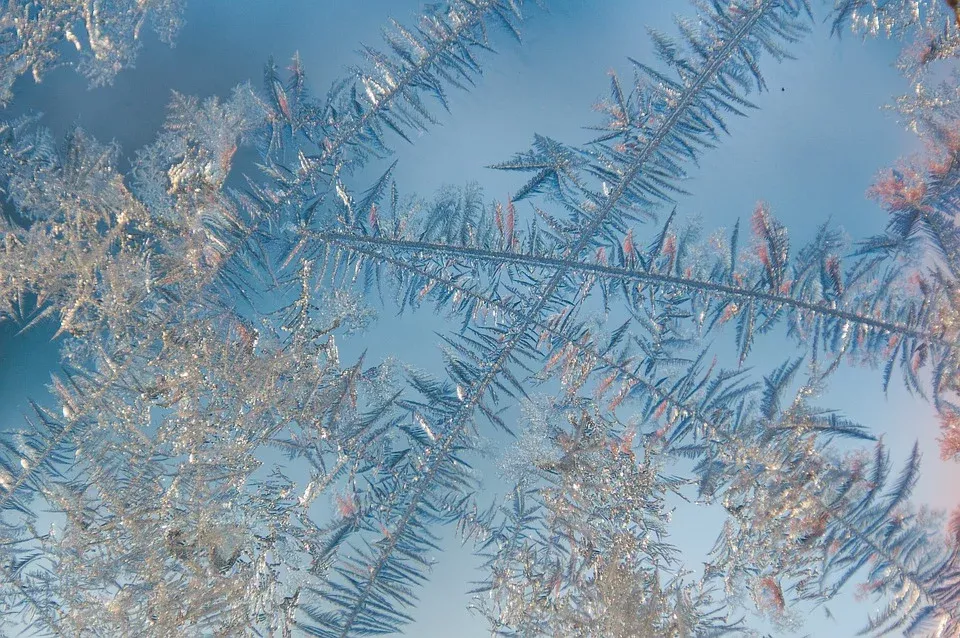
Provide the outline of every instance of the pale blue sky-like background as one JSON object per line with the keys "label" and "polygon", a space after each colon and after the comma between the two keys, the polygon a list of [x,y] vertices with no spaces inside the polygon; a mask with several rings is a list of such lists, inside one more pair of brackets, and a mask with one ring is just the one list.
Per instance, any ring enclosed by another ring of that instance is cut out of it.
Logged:
{"label": "pale blue sky-like background", "polygon": [[[830,217],[855,240],[882,230],[885,214],[863,194],[877,172],[917,145],[882,106],[908,87],[891,65],[897,55],[897,44],[881,41],[862,42],[851,34],[831,39],[825,23],[826,3],[812,1],[819,17],[811,37],[790,49],[798,59],[778,65],[765,58],[762,65],[770,90],[754,100],[761,108],[746,119],[729,119],[731,136],[707,154],[684,188],[695,194],[679,200],[678,214],[699,216],[708,231],[748,218],[758,198],[766,201],[791,230],[793,247],[808,241],[819,223]],[[625,83],[632,75],[627,56],[653,64],[646,24],[673,35],[672,12],[690,13],[687,3],[626,0],[553,0],[548,13],[531,7],[521,47],[500,32],[493,37],[500,54],[484,57],[484,75],[471,93],[451,92],[451,112],[411,147],[397,141],[397,180],[403,192],[431,196],[441,185],[479,181],[489,198],[504,200],[525,178],[484,168],[528,147],[535,132],[575,145],[589,140],[592,132],[583,129],[599,120],[590,107],[606,95],[609,69],[617,69]],[[172,50],[148,35],[135,69],[121,72],[113,86],[87,91],[85,79],[68,69],[55,70],[39,86],[24,78],[15,85],[15,100],[0,118],[39,109],[57,136],[78,123],[100,140],[116,139],[126,157],[151,141],[162,124],[171,90],[202,97],[227,95],[233,86],[247,79],[259,86],[264,62],[272,55],[282,65],[299,49],[314,92],[319,95],[355,61],[360,43],[380,45],[379,30],[391,16],[409,24],[425,4],[411,0],[188,0],[185,26]],[[920,440],[925,463],[914,501],[946,509],[955,506],[960,468],[939,461],[932,408],[893,385],[889,398],[882,397],[879,372],[843,366],[822,402],[884,434],[896,464],[904,460],[915,437]],[[486,623],[466,610],[473,558],[451,538],[450,552],[439,556],[433,580],[422,593],[423,603],[406,635],[428,638],[487,636]],[[56,370],[56,348],[43,328],[19,338],[9,324],[0,324],[0,429],[17,427],[30,397],[42,398],[50,372]],[[435,330],[442,326],[429,312],[398,317],[387,307],[369,333],[344,345],[345,356],[366,348],[440,372]],[[721,519],[699,507],[677,506],[671,542],[684,549],[693,570],[714,539]],[[854,636],[874,604],[853,604],[846,597],[828,605],[836,621],[815,610],[804,631],[814,636]],[[750,363],[763,374],[794,353],[774,334],[759,340]],[[655,231],[651,226],[637,229],[638,237]]]}

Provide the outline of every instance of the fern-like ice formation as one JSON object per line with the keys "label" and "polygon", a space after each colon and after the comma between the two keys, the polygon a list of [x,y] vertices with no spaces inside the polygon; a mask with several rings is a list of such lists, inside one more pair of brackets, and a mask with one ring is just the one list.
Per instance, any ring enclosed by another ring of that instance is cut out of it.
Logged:
{"label": "fern-like ice formation", "polygon": [[[507,202],[486,204],[479,186],[443,190],[431,201],[401,194],[390,165],[372,185],[357,184],[357,169],[389,157],[392,142],[409,142],[436,122],[450,89],[471,87],[495,26],[518,38],[523,6],[518,0],[458,0],[430,7],[415,26],[390,25],[386,51],[364,48],[364,62],[320,100],[312,96],[298,57],[286,75],[269,62],[262,92],[243,84],[226,100],[174,97],[166,127],[123,176],[114,147],[97,143],[79,129],[58,143],[32,117],[2,124],[2,186],[18,218],[0,220],[0,316],[30,326],[50,317],[59,324],[64,368],[51,384],[58,410],[37,406],[28,430],[0,440],[0,611],[21,631],[41,635],[304,635],[340,637],[397,633],[412,619],[443,525],[455,525],[485,561],[474,604],[498,636],[705,636],[749,633],[749,607],[786,626],[795,605],[822,603],[865,574],[862,590],[888,600],[864,631],[950,636],[960,633],[960,535],[942,539],[931,514],[908,504],[920,468],[917,450],[892,480],[888,454],[867,429],[813,403],[845,358],[885,367],[884,380],[931,397],[944,419],[944,456],[958,454],[957,238],[953,222],[957,143],[951,88],[926,89],[925,65],[948,58],[946,39],[908,71],[922,89],[899,106],[931,143],[931,158],[880,178],[872,191],[891,213],[889,231],[849,249],[829,224],[793,256],[786,229],[763,203],[751,213],[751,231],[707,236],[670,214],[642,239],[637,226],[677,203],[688,168],[723,138],[728,117],[748,114],[767,59],[781,60],[808,29],[813,9],[803,0],[698,1],[698,20],[678,20],[681,41],[650,31],[663,69],[636,63],[632,88],[613,76],[595,141],[579,148],[537,135],[531,148],[494,167],[530,175]],[[85,15],[95,84],[129,63],[141,23],[153,10],[173,24],[174,5],[141,3],[113,15],[97,3],[10,6],[0,16],[7,37],[5,88],[27,69],[39,74],[52,62],[51,34],[68,34]],[[342,361],[337,343],[362,330],[388,296],[403,310],[435,303],[457,326],[443,337],[444,379],[390,361]],[[669,540],[668,495],[722,506],[728,517],[699,577],[686,572]],[[881,27],[899,36],[942,24],[943,13],[916,1],[864,2],[838,2],[834,26]],[[492,504],[470,464],[490,426],[518,436],[510,494]],[[780,324],[808,356],[788,361],[754,385],[743,368],[756,337]],[[229,177],[233,156],[243,144],[258,147],[263,174],[237,189]],[[732,324],[739,358],[729,370],[716,365],[701,341]],[[503,416],[511,401],[534,407],[516,424]],[[536,219],[523,221],[518,203],[531,203]],[[682,458],[689,476],[667,474]]]}

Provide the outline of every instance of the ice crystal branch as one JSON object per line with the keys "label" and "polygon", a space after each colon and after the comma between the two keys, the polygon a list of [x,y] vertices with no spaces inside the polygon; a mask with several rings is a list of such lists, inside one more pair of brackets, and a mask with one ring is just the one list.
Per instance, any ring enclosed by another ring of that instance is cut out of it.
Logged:
{"label": "ice crystal branch", "polygon": [[[12,295],[39,294],[49,308],[68,307],[61,324],[70,339],[65,356],[77,366],[54,385],[63,416],[37,407],[39,424],[15,445],[4,444],[0,507],[12,517],[33,516],[32,497],[43,498],[64,516],[63,528],[42,536],[4,517],[18,573],[8,582],[13,599],[51,601],[57,611],[34,603],[26,618],[45,628],[73,632],[124,632],[136,627],[176,633],[188,627],[236,632],[258,627],[290,632],[300,591],[286,588],[296,568],[282,567],[276,556],[294,552],[301,562],[313,549],[317,566],[328,560],[323,540],[327,533],[312,523],[304,510],[321,492],[314,484],[309,498],[295,499],[296,484],[283,476],[267,477],[256,453],[274,444],[307,461],[331,489],[369,469],[387,441],[381,435],[390,399],[381,396],[388,386],[375,370],[341,369],[331,330],[358,320],[350,306],[304,307],[284,335],[269,318],[258,326],[217,301],[197,296],[215,281],[229,233],[244,230],[229,199],[219,192],[223,157],[186,142],[197,132],[193,126],[170,126],[189,151],[166,154],[169,207],[152,211],[126,191],[96,145],[70,145],[65,162],[52,149],[41,164],[45,186],[68,180],[62,192],[73,193],[72,206],[55,207],[57,200],[20,197],[18,193],[51,193],[19,182],[15,200],[37,219],[6,247],[35,249],[66,236],[107,243],[94,251],[81,242],[74,257],[51,248],[31,261],[10,254]],[[28,161],[14,176],[38,178]],[[336,475],[323,477],[332,457],[341,461]],[[93,286],[77,298],[74,277]],[[178,122],[193,121],[193,108],[185,107]],[[377,390],[358,400],[363,385]],[[218,135],[203,135],[214,150]],[[80,205],[88,188],[90,210]],[[221,123],[238,124],[219,112]],[[153,566],[139,574],[141,560]],[[300,272],[309,285],[309,267]],[[149,265],[163,265],[159,276]]]}
{"label": "ice crystal branch", "polygon": [[[476,590],[476,605],[488,619],[496,636],[691,636],[720,635],[736,627],[713,612],[708,591],[671,573],[676,570],[676,556],[666,541],[668,515],[663,494],[676,489],[656,466],[657,450],[650,447],[642,459],[634,456],[632,440],[635,433],[570,406],[568,427],[554,422],[547,432],[536,430],[537,440],[531,440],[522,464],[529,472],[512,493],[495,524],[473,531],[480,536],[481,551],[488,559],[489,578]],[[552,417],[564,417],[562,409]]]}
{"label": "ice crystal branch", "polygon": [[[254,197],[221,192],[231,159],[243,136],[258,125],[264,105],[248,91],[240,90],[229,105],[177,98],[165,135],[138,157],[133,195],[113,170],[110,156],[77,143],[68,149],[65,161],[41,134],[39,148],[12,132],[5,154],[11,178],[8,190],[22,214],[36,218],[26,230],[8,225],[5,246],[12,267],[4,300],[38,294],[43,315],[60,312],[62,331],[72,336],[67,357],[83,368],[69,377],[79,392],[63,398],[63,420],[41,411],[45,426],[4,459],[3,506],[30,516],[32,494],[59,505],[69,526],[46,545],[46,558],[76,582],[51,582],[50,562],[24,575],[38,555],[19,561],[12,600],[30,600],[29,619],[51,630],[116,632],[150,625],[161,631],[290,631],[298,613],[310,609],[298,603],[303,587],[289,587],[294,568],[277,562],[278,551],[297,561],[313,553],[310,579],[321,579],[347,532],[375,508],[376,494],[400,494],[400,489],[357,493],[358,473],[380,475],[366,483],[383,486],[392,471],[374,459],[390,458],[389,398],[357,421],[356,433],[344,427],[358,407],[357,384],[388,388],[376,374],[356,367],[326,380],[303,370],[276,371],[269,361],[278,354],[299,365],[327,356],[328,367],[340,366],[330,332],[357,319],[339,307],[324,309],[313,295],[310,262],[295,263],[293,280],[305,291],[293,304],[266,315],[262,326],[229,307],[230,294],[242,292],[244,279],[269,269],[257,241],[260,225],[302,195],[299,187],[323,180],[322,167],[340,173],[351,147],[379,141],[381,121],[419,104],[418,90],[443,91],[443,84],[479,68],[469,49],[486,46],[484,20],[491,14],[513,29],[519,6],[491,1],[480,5],[457,3],[432,12],[415,33],[404,31],[405,42],[391,42],[397,62],[379,55],[378,72],[398,72],[399,82],[348,125],[341,121],[335,96],[323,124],[337,133],[324,144],[321,159],[280,192],[255,188]],[[263,484],[257,451],[272,444],[309,463],[312,477],[299,500],[290,498],[297,485],[281,475]],[[305,517],[305,510],[324,490],[354,484],[340,502],[344,522],[321,531]],[[146,271],[130,273],[139,293],[125,295],[106,268],[140,262]],[[75,259],[54,252],[23,260],[24,254],[69,236],[78,239]],[[126,556],[154,556],[158,581],[142,580]],[[69,193],[87,191],[90,208],[62,206],[44,193]],[[259,398],[272,392],[293,402],[294,414]],[[206,507],[233,506],[221,521],[204,521]],[[290,117],[289,101],[267,84],[279,113]],[[232,437],[212,426],[232,421],[245,433]],[[120,297],[127,305],[99,314],[103,301]],[[120,194],[112,199],[94,196],[107,183]],[[230,378],[233,367],[269,376]],[[262,488],[260,500],[239,488],[247,482]],[[359,104],[354,93],[346,117],[353,117]],[[420,47],[424,55],[413,62],[409,47]],[[139,532],[132,535],[117,527],[117,519]],[[207,352],[203,346],[219,342],[227,349]],[[96,561],[84,547],[106,551]],[[199,349],[180,360],[176,349]],[[149,507],[141,512],[129,508],[140,500]],[[260,360],[239,361],[236,350]],[[52,615],[43,600],[52,600],[58,611]],[[303,83],[296,65],[293,88]],[[18,303],[7,314],[24,315]],[[59,479],[69,467],[72,483]],[[408,112],[404,126],[419,122]],[[331,323],[318,328],[318,314]],[[92,281],[94,290],[75,289]],[[470,65],[452,73],[466,59]]]}
{"label": "ice crystal branch", "polygon": [[[710,136],[713,129],[700,118],[719,118],[715,110],[739,100],[733,86],[743,86],[741,71],[753,75],[755,50],[762,47],[776,55],[783,54],[776,38],[791,39],[803,29],[797,19],[802,4],[762,2],[748,10],[728,11],[714,5],[709,28],[703,35],[687,32],[696,61],[682,60],[673,49],[663,48],[663,57],[680,73],[680,84],[650,70],[661,86],[649,94],[657,107],[639,151],[630,154],[612,150],[609,168],[596,169],[615,180],[615,187],[593,195],[594,202],[574,211],[574,229],[564,255],[576,261],[602,229],[614,230],[626,212],[625,208],[646,201],[642,193],[653,185],[645,169],[655,176],[661,167],[672,172],[678,158],[695,159],[697,139]],[[499,392],[509,396],[522,389],[508,369],[530,355],[529,330],[544,311],[561,302],[558,293],[567,271],[559,269],[521,301],[521,315],[512,324],[486,332],[472,343],[463,343],[447,368],[458,389],[458,402],[436,401],[445,408],[431,428],[440,433],[408,496],[408,502],[391,528],[385,529],[383,543],[365,562],[365,576],[345,598],[352,608],[335,635],[348,635],[358,624],[380,627],[383,610],[369,606],[392,590],[394,599],[402,597],[410,577],[403,572],[401,557],[408,546],[420,554],[424,543],[419,531],[423,515],[432,516],[430,498],[437,484],[445,485],[456,466],[454,454],[461,448],[473,424],[473,413],[479,409],[487,418],[500,425],[493,402]],[[510,164],[510,168],[539,171],[534,183],[524,190],[531,193],[539,183],[558,178],[554,164],[522,159]],[[398,583],[393,574],[404,574]]]}
{"label": "ice crystal branch", "polygon": [[[602,250],[590,261],[565,260],[552,245],[537,241],[544,231],[534,226],[527,231],[511,228],[510,238],[495,246],[488,238],[504,235],[492,222],[494,215],[488,214],[469,227],[469,244],[435,242],[391,237],[389,228],[379,225],[373,234],[362,228],[357,231],[307,231],[303,236],[312,244],[336,246],[347,253],[358,252],[357,263],[374,269],[389,254],[401,269],[416,263],[420,276],[404,280],[400,295],[412,300],[433,281],[457,279],[458,273],[477,272],[481,265],[489,274],[508,269],[550,274],[563,269],[581,281],[581,297],[593,286],[601,288],[606,305],[619,297],[637,314],[642,313],[646,290],[672,289],[683,295],[681,302],[700,331],[734,320],[738,324],[738,339],[742,357],[746,358],[756,325],[761,332],[785,315],[795,337],[821,346],[826,354],[853,350],[865,357],[897,358],[899,341],[905,340],[911,353],[921,346],[939,349],[948,355],[955,349],[951,333],[944,333],[936,317],[946,311],[925,297],[925,303],[916,305],[912,289],[897,293],[902,278],[896,270],[879,271],[864,261],[844,271],[838,254],[842,247],[835,233],[823,227],[816,242],[802,250],[796,264],[788,266],[786,251],[780,258],[782,263],[751,259],[737,254],[738,231],[725,247],[715,236],[708,245],[719,258],[711,264],[690,256],[708,251],[689,242],[678,244],[677,234],[669,226],[662,231],[660,240],[645,250],[632,245],[632,252],[619,251],[611,258]],[[491,274],[485,294],[490,300],[506,294],[501,287],[510,280]],[[759,207],[754,218],[776,223],[764,207]],[[430,214],[439,218],[448,207],[444,198]],[[761,251],[768,250],[769,237],[758,237]],[[513,250],[502,250],[508,240]],[[771,277],[771,267],[779,272]]]}

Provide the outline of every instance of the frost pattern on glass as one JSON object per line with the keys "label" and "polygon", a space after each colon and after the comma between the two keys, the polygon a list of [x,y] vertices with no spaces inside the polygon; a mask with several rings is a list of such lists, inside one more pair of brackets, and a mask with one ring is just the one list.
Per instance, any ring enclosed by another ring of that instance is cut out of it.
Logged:
{"label": "frost pattern on glass", "polygon": [[[947,637],[960,633],[960,525],[908,502],[921,465],[916,447],[898,472],[870,430],[815,402],[844,361],[883,366],[884,380],[930,398],[941,416],[943,458],[960,457],[957,186],[956,80],[930,87],[928,66],[954,55],[955,24],[937,3],[838,1],[833,25],[905,38],[903,68],[916,90],[895,104],[930,150],[879,176],[870,192],[890,215],[887,232],[849,246],[829,223],[799,250],[769,205],[758,203],[746,228],[707,232],[670,214],[688,170],[726,135],[728,119],[748,115],[752,93],[766,89],[761,66],[786,58],[812,25],[813,9],[803,0],[697,1],[698,21],[678,20],[679,39],[651,30],[661,68],[636,63],[632,81],[612,75],[594,141],[578,148],[543,136],[495,168],[527,175],[508,200],[488,202],[479,186],[449,187],[431,197],[403,192],[388,164],[370,185],[356,175],[435,124],[450,89],[470,87],[498,30],[518,38],[524,6],[517,0],[459,0],[429,6],[415,26],[389,25],[385,49],[364,48],[363,61],[321,99],[310,94],[299,57],[284,71],[268,61],[261,90],[243,84],[223,99],[174,95],[164,129],[121,175],[117,150],[78,130],[57,141],[32,116],[0,125],[0,183],[19,219],[0,219],[0,317],[31,326],[48,317],[58,321],[64,369],[50,381],[58,409],[35,406],[28,429],[0,440],[0,612],[35,635],[260,635],[341,637],[398,633],[412,620],[444,525],[454,525],[485,562],[473,605],[498,636],[748,636],[754,613],[783,629],[802,625],[801,605],[822,604],[860,578],[859,593],[887,601],[864,630]],[[49,68],[51,38],[65,37],[92,56],[81,67],[97,85],[130,62],[146,15],[171,34],[180,8],[168,3],[13,4],[1,14],[7,89],[19,74]],[[402,310],[434,306],[457,326],[442,337],[443,371],[433,375],[397,361],[344,360],[339,348],[394,302]],[[720,507],[727,518],[699,577],[685,570],[670,540],[669,496]],[[510,493],[492,498],[469,463],[492,428],[517,436],[503,466]],[[759,377],[745,370],[755,338],[781,324],[802,355]],[[258,149],[264,175],[241,189],[228,186],[233,158],[244,144]],[[712,358],[706,340],[731,331],[738,357],[725,365]],[[516,402],[525,414],[516,424],[502,416]],[[85,19],[89,43],[70,34]]]}

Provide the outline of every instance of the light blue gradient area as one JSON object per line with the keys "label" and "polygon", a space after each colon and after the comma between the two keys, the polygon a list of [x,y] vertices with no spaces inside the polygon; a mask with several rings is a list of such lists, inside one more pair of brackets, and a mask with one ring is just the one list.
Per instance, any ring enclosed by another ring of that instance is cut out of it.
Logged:
{"label": "light blue gradient area", "polygon": [[[683,217],[699,216],[707,232],[749,217],[758,198],[766,201],[791,231],[794,248],[809,240],[821,222],[830,218],[855,239],[881,231],[886,221],[881,210],[863,195],[878,170],[914,148],[916,142],[880,107],[909,88],[891,66],[898,51],[893,43],[863,42],[848,34],[838,41],[818,19],[813,37],[791,48],[798,60],[762,65],[770,91],[755,97],[759,108],[747,120],[730,118],[730,134],[692,170],[686,189],[695,195],[679,198],[678,213]],[[471,93],[451,93],[451,113],[412,146],[398,142],[397,181],[403,193],[430,196],[442,185],[479,181],[489,199],[505,200],[524,178],[483,168],[527,148],[535,132],[575,145],[592,137],[583,127],[599,122],[591,106],[606,95],[609,68],[617,70],[625,82],[632,76],[627,56],[653,64],[646,24],[672,35],[671,11],[690,12],[684,3],[625,0],[557,0],[547,13],[533,9],[522,47],[497,34],[499,55],[486,57],[484,76]],[[425,4],[404,0],[363,0],[331,2],[312,0],[193,0],[188,3],[187,23],[173,50],[148,37],[135,69],[121,73],[113,86],[87,92],[84,80],[67,68],[50,73],[40,86],[23,79],[15,86],[17,98],[3,118],[35,109],[47,113],[44,122],[59,136],[77,123],[101,140],[117,139],[126,158],[152,139],[162,123],[171,90],[202,97],[228,94],[232,86],[247,79],[259,86],[264,61],[272,54],[281,66],[299,49],[313,89],[319,95],[356,60],[359,43],[380,44],[378,30],[390,15],[408,23]],[[919,439],[925,462],[914,501],[942,508],[955,506],[960,469],[939,461],[936,445],[937,429],[930,406],[893,385],[889,397],[882,396],[879,371],[842,366],[821,402],[881,432],[896,462],[903,462],[914,439]],[[428,638],[487,636],[486,622],[467,611],[469,582],[481,578],[471,553],[448,534],[447,551],[441,555],[407,635]],[[49,328],[16,337],[9,326],[0,326],[0,428],[17,427],[29,396],[44,400],[43,384],[57,365]],[[371,359],[389,355],[441,374],[436,332],[448,326],[428,311],[398,317],[388,306],[367,335],[343,342],[344,359],[368,348]],[[690,570],[698,571],[723,518],[701,507],[677,503],[670,542],[683,549]],[[802,634],[835,637],[853,636],[877,604],[843,597],[828,605],[833,621],[820,608],[809,612]],[[757,373],[765,373],[794,353],[779,333],[759,339],[750,363]],[[495,462],[480,463],[491,486],[498,486]],[[730,353],[731,330],[718,341],[718,351]],[[384,167],[374,166],[354,182],[359,185]],[[653,235],[654,226],[636,228],[638,238]],[[492,443],[503,448],[510,441],[491,433]],[[822,18],[825,6],[814,3]]]}

